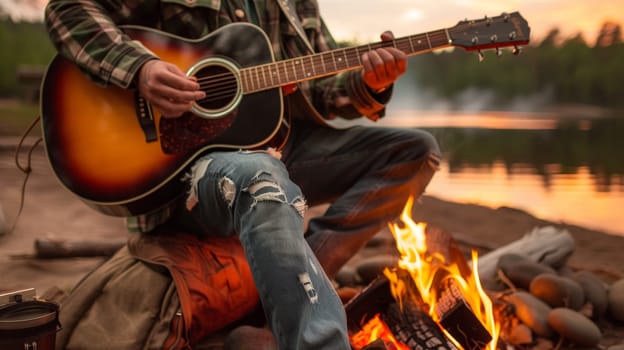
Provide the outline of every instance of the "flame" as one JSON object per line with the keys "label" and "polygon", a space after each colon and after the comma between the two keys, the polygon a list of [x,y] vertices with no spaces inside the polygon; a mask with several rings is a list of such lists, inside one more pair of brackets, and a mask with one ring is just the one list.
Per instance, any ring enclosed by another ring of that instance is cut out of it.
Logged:
{"label": "flame", "polygon": [[[440,320],[435,310],[436,304],[442,291],[436,288],[444,280],[451,279],[460,290],[466,302],[471,308],[476,317],[481,321],[492,337],[492,341],[488,344],[487,349],[496,350],[498,338],[500,331],[500,324],[495,321],[492,303],[482,287],[478,275],[478,255],[476,251],[472,251],[472,273],[468,276],[463,276],[457,263],[445,261],[444,255],[430,253],[427,248],[425,230],[426,224],[414,222],[411,217],[413,202],[413,197],[410,197],[401,215],[402,227],[397,224],[391,224],[390,229],[395,238],[398,251],[401,255],[398,265],[401,269],[406,270],[417,288],[423,302],[429,306],[428,312],[432,319],[439,324]],[[393,295],[400,305],[404,305],[402,298],[405,296],[406,285],[409,281],[402,280],[397,274],[387,269],[384,274],[389,279]],[[445,331],[446,336],[459,348],[463,347],[449,334]],[[440,281],[440,276],[444,277]],[[434,277],[436,282],[434,286]]]}
{"label": "flame", "polygon": [[379,314],[377,314],[367,322],[358,333],[351,337],[351,345],[357,349],[363,348],[376,340],[381,339],[389,350],[410,350],[410,348],[396,340],[392,332],[384,322],[380,318]]}

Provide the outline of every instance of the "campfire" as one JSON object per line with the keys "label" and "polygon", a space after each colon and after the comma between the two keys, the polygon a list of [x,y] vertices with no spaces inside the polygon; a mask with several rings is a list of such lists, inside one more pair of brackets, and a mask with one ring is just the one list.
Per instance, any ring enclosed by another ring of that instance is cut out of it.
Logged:
{"label": "campfire", "polygon": [[410,198],[403,211],[400,224],[391,224],[390,229],[395,239],[400,256],[397,267],[393,269],[386,269],[382,275],[345,306],[350,320],[351,341],[354,348],[359,349],[375,348],[396,349],[463,349],[468,350],[485,349],[496,350],[500,326],[495,317],[492,302],[481,286],[478,274],[477,253],[472,251],[472,268],[449,236],[440,231],[430,235],[426,235],[426,224],[414,222],[411,217],[413,198]]}

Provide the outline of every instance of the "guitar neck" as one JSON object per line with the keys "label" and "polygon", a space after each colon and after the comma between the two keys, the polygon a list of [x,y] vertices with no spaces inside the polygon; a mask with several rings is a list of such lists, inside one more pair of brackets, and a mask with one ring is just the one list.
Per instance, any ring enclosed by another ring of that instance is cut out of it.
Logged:
{"label": "guitar neck", "polygon": [[361,56],[366,52],[383,47],[394,47],[404,52],[409,56],[415,55],[450,46],[452,42],[448,29],[443,29],[426,33],[408,36],[392,40],[352,47],[339,49],[315,54],[242,69],[240,72],[244,93],[251,93],[266,90],[335,74],[342,72],[362,68]]}

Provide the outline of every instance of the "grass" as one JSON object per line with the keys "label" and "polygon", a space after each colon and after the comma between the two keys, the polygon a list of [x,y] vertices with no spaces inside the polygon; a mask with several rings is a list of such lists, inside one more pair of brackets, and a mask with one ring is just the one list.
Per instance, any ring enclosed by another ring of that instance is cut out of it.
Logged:
{"label": "grass", "polygon": [[[0,136],[20,136],[25,132],[28,127],[39,114],[39,106],[37,103],[27,102],[16,100],[0,100]],[[40,133],[39,128],[37,127],[30,133],[33,135]]]}

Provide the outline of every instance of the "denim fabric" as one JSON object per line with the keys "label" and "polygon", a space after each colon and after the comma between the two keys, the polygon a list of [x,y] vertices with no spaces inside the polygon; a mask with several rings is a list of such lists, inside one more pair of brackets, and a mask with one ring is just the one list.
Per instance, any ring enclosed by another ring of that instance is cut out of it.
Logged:
{"label": "denim fabric", "polygon": [[[186,206],[191,210],[177,219],[190,229],[200,233],[227,236],[237,233],[245,250],[265,312],[281,349],[350,349],[343,306],[329,279],[381,228],[400,214],[410,193],[418,196],[423,192],[439,163],[439,148],[431,135],[420,130],[376,127],[356,127],[345,130],[337,130],[302,121],[296,121],[281,161],[263,151],[213,152],[198,161],[190,175],[191,192]],[[303,218],[306,201],[310,204],[332,202],[325,215],[311,220],[305,236]]]}
{"label": "denim fabric", "polygon": [[440,153],[436,140],[427,132],[415,129],[372,127],[355,127],[345,130],[338,130],[306,125],[306,128],[295,128],[291,140],[293,147],[287,152],[284,160],[293,181],[299,185],[311,206],[328,201],[332,203],[323,216],[311,220],[305,236],[328,276],[332,277],[375,234],[390,221],[398,218],[410,195],[418,199],[439,167]]}

